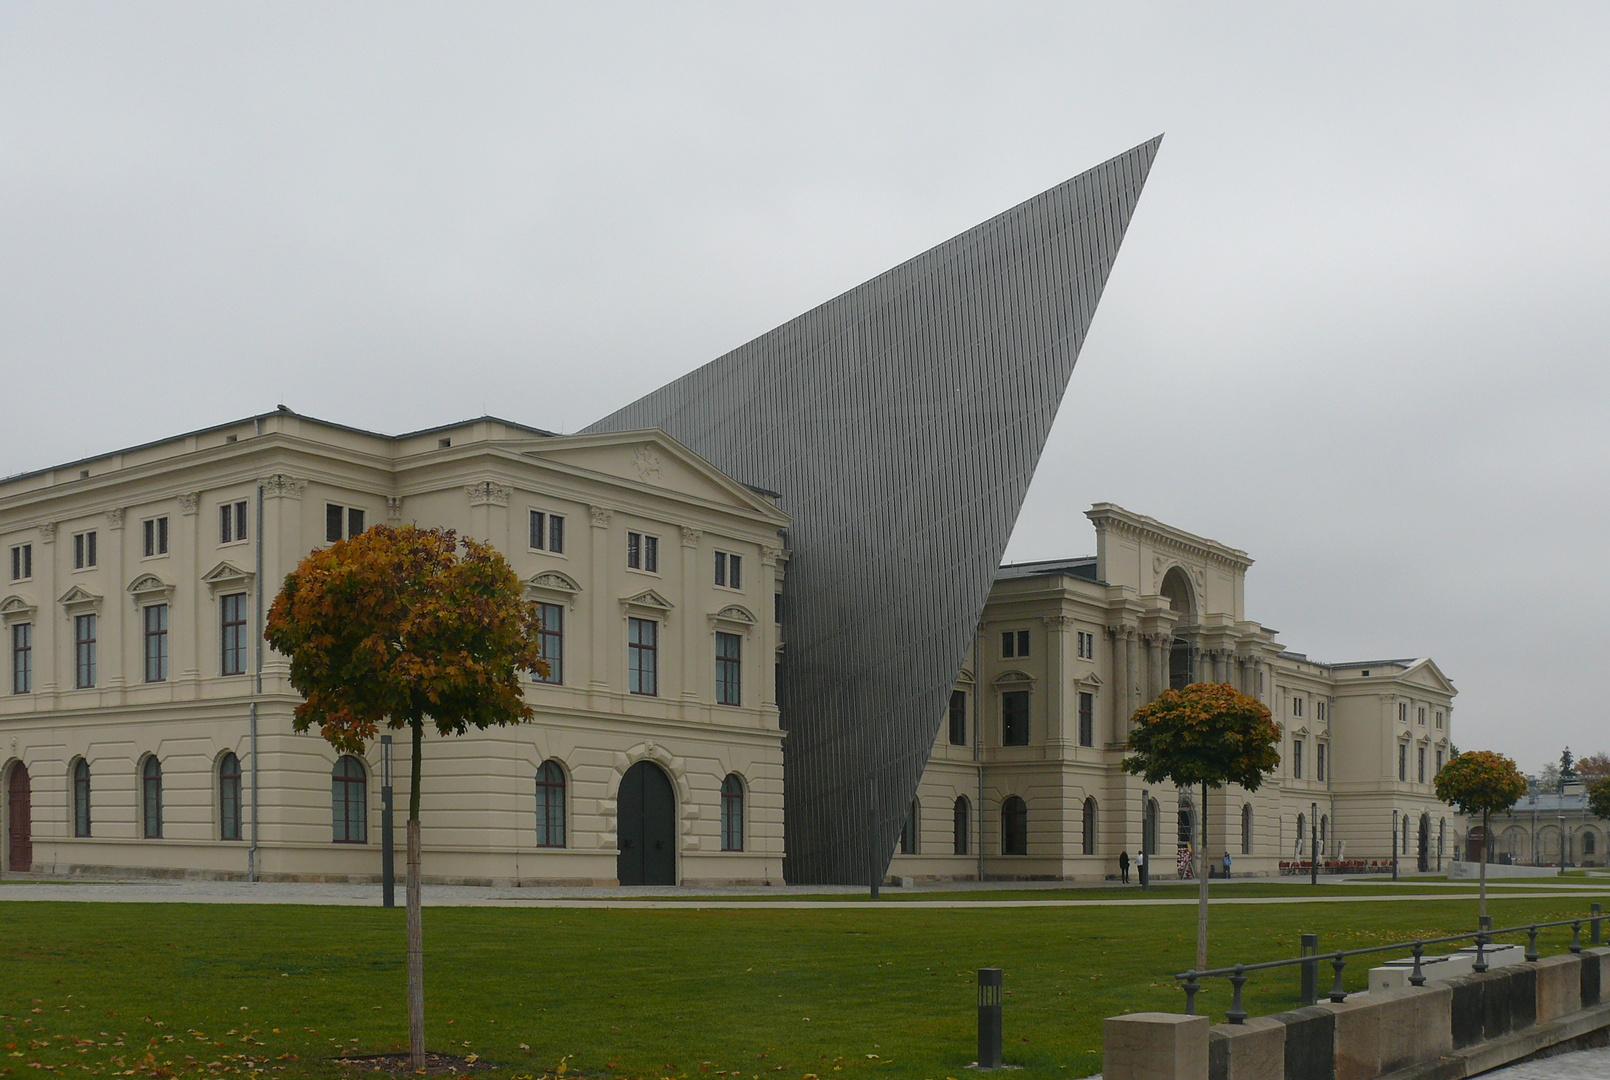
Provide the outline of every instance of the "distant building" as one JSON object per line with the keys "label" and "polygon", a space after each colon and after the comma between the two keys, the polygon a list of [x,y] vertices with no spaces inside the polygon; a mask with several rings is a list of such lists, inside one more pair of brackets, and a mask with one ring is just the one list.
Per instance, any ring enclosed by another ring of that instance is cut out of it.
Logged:
{"label": "distant building", "polygon": [[1208,861],[1217,869],[1228,850],[1234,873],[1275,874],[1286,864],[1308,859],[1316,838],[1322,860],[1389,860],[1396,826],[1402,870],[1435,870],[1452,852],[1460,819],[1434,796],[1431,782],[1450,754],[1454,686],[1429,658],[1323,663],[1286,649],[1271,629],[1246,619],[1243,606],[1247,554],[1104,502],[1087,512],[1097,531],[1095,556],[1002,567],[986,606],[973,663],[960,676],[890,872],[914,877],[1101,878],[1116,873],[1119,853],[1152,852],[1158,872],[1173,876],[1178,848],[1196,841],[1199,794],[1145,784],[1120,769],[1130,714],[1165,689],[1197,681],[1227,682],[1263,701],[1284,728],[1280,770],[1255,793],[1233,788],[1210,795]]}
{"label": "distant building", "polygon": [[[1555,792],[1535,792],[1522,799],[1509,813],[1490,818],[1495,840],[1490,860],[1525,865],[1550,866],[1598,866],[1606,865],[1605,843],[1610,824],[1593,814],[1588,805],[1587,785],[1578,779],[1564,782]],[[1478,858],[1476,851],[1471,850],[1470,858]],[[1479,825],[1471,831],[1479,837]]]}

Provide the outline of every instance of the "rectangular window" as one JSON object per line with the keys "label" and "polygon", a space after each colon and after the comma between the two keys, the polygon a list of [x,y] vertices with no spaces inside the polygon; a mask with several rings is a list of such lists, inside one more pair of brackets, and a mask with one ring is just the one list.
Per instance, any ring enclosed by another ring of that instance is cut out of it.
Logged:
{"label": "rectangular window", "polygon": [[94,688],[96,680],[96,614],[77,615],[74,620],[75,642],[75,688]]}
{"label": "rectangular window", "polygon": [[1303,700],[1295,696],[1292,700],[1292,715],[1295,717],[1303,717]]}
{"label": "rectangular window", "polygon": [[1424,746],[1417,748],[1417,775],[1419,783],[1426,783],[1426,749]]}
{"label": "rectangular window", "polygon": [[1029,707],[1030,695],[1028,691],[1010,691],[1002,693],[1002,746],[1025,746],[1029,744]]}
{"label": "rectangular window", "polygon": [[1399,744],[1398,765],[1398,776],[1400,781],[1407,781],[1407,750],[1408,748],[1406,744]]}
{"label": "rectangular window", "polygon": [[1435,724],[1438,729],[1444,728],[1444,713],[1440,710],[1436,712]]}
{"label": "rectangular window", "polygon": [[1304,745],[1302,739],[1292,739],[1292,778],[1297,779],[1303,779],[1303,772]]}
{"label": "rectangular window", "polygon": [[1436,753],[1436,769],[1439,774],[1444,764],[1444,750],[1438,749]]}
{"label": "rectangular window", "polygon": [[342,506],[335,504],[326,504],[326,541],[331,542],[357,537],[365,530],[365,511],[359,508]]}
{"label": "rectangular window", "polygon": [[1408,704],[1405,702],[1400,702],[1398,708],[1398,716],[1399,722],[1407,724],[1408,720]]}
{"label": "rectangular window", "polygon": [[949,704],[949,741],[951,745],[963,746],[967,744],[966,735],[967,725],[966,721],[967,695],[965,691],[953,689]]}
{"label": "rectangular window", "polygon": [[1316,780],[1322,782],[1326,780],[1327,766],[1327,745],[1322,742],[1316,744]]}
{"label": "rectangular window", "polygon": [[652,573],[657,573],[657,553],[658,537],[632,532],[627,533],[627,567],[635,569],[639,569]]}
{"label": "rectangular window", "polygon": [[143,635],[144,641],[145,679],[148,683],[166,681],[168,676],[169,654],[168,627],[168,604],[147,605],[143,610]]}
{"label": "rectangular window", "polygon": [[1002,633],[1002,658],[1020,658],[1029,656],[1029,631],[1025,630],[1007,631]]}
{"label": "rectangular window", "polygon": [[1078,695],[1078,735],[1079,745],[1085,747],[1092,747],[1094,743],[1094,694],[1081,691]]}
{"label": "rectangular window", "polygon": [[1327,708],[1325,700],[1316,701],[1316,707],[1315,714],[1317,720],[1322,721],[1326,720],[1326,710]]}
{"label": "rectangular window", "polygon": [[74,569],[94,568],[97,564],[97,534],[93,530],[73,535]]}
{"label": "rectangular window", "polygon": [[22,694],[31,692],[32,678],[32,625],[28,623],[20,623],[12,626],[13,680],[13,693]]}
{"label": "rectangular window", "polygon": [[722,552],[715,552],[714,583],[719,586],[735,589],[742,589],[741,576],[742,559],[740,555]]}
{"label": "rectangular window", "polygon": [[11,580],[16,581],[32,578],[31,555],[31,544],[25,544],[10,548],[10,556]]}
{"label": "rectangular window", "polygon": [[227,595],[220,597],[221,629],[221,660],[220,671],[222,675],[240,675],[246,672],[246,593]]}
{"label": "rectangular window", "polygon": [[247,504],[244,500],[223,504],[219,506],[220,544],[228,544],[245,540],[247,536]]}
{"label": "rectangular window", "polygon": [[634,694],[657,696],[657,622],[648,619],[630,618],[628,624],[629,691]]}
{"label": "rectangular window", "polygon": [[545,679],[540,675],[533,676],[535,681],[551,684],[563,684],[563,607],[557,604],[543,603],[538,606],[542,625],[539,634],[539,644],[542,657],[548,664],[549,674]]}
{"label": "rectangular window", "polygon": [[529,547],[533,550],[547,550],[556,554],[562,554],[564,550],[564,518],[560,515],[533,510],[529,513]]}
{"label": "rectangular window", "polygon": [[716,683],[717,703],[725,705],[741,706],[741,639],[739,635],[717,632],[716,637]]}
{"label": "rectangular window", "polygon": [[169,550],[169,519],[165,516],[144,520],[143,525],[143,553],[146,558],[167,554]]}

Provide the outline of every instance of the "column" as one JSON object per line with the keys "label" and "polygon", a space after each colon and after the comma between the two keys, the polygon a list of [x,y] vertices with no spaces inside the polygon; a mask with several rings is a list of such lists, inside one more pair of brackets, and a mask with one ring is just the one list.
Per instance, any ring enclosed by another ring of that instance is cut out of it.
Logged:
{"label": "column", "polygon": [[1139,706],[1137,688],[1139,677],[1139,669],[1137,631],[1133,628],[1125,628],[1125,681],[1123,689],[1125,708],[1116,741],[1122,742],[1127,740],[1129,718]]}
{"label": "column", "polygon": [[1126,648],[1126,631],[1122,625],[1112,625],[1107,627],[1111,643],[1110,683],[1112,687],[1111,700],[1111,734],[1107,742],[1121,741],[1126,719],[1131,710],[1126,709],[1128,699],[1130,654]]}
{"label": "column", "polygon": [[609,632],[609,622],[613,607],[607,595],[613,576],[608,546],[609,526],[613,511],[599,506],[589,506],[592,569],[594,593],[592,601],[592,644],[594,669],[591,673],[590,685],[597,689],[608,689],[610,674],[617,667],[613,653],[613,637]]}
{"label": "column", "polygon": [[1073,620],[1067,615],[1045,616],[1042,620],[1046,628],[1047,684],[1045,696],[1046,746],[1060,755],[1063,745],[1068,742],[1065,687],[1067,666],[1066,647],[1068,634],[1067,629]]}
{"label": "column", "polygon": [[703,533],[699,530],[683,526],[681,530],[681,605],[691,621],[682,634],[681,650],[681,698],[686,699],[697,699],[702,682],[694,668],[697,658],[705,653],[695,636],[706,631],[692,617],[698,606],[696,599],[699,595],[698,574],[700,565],[699,548]]}

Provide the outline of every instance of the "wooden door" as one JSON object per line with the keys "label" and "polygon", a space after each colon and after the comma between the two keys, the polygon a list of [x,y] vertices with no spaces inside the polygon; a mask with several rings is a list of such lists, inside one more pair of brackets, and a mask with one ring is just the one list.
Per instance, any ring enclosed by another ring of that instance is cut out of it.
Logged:
{"label": "wooden door", "polygon": [[14,871],[30,871],[32,862],[31,831],[31,790],[29,774],[24,763],[18,762],[12,768],[8,785],[8,837],[7,868]]}
{"label": "wooden door", "polygon": [[620,885],[674,885],[676,881],[676,801],[670,780],[660,768],[649,762],[640,762],[630,768],[623,778],[617,797],[617,877]]}

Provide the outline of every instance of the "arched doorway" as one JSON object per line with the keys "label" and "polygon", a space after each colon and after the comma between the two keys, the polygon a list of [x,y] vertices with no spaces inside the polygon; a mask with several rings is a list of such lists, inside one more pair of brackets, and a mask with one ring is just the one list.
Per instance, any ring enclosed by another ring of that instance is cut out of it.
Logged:
{"label": "arched doorway", "polygon": [[29,774],[23,762],[16,762],[10,771],[7,784],[8,794],[8,825],[7,870],[26,872],[30,870],[32,861],[31,832],[31,787]]}
{"label": "arched doorway", "polygon": [[622,779],[617,796],[617,877],[621,885],[676,885],[676,801],[671,782],[662,769],[650,762],[641,761],[631,767]]}
{"label": "arched doorway", "polygon": [[1430,868],[1430,822],[1428,814],[1423,813],[1419,824],[1418,837],[1419,845],[1418,849],[1417,870],[1422,873],[1428,872]]}

